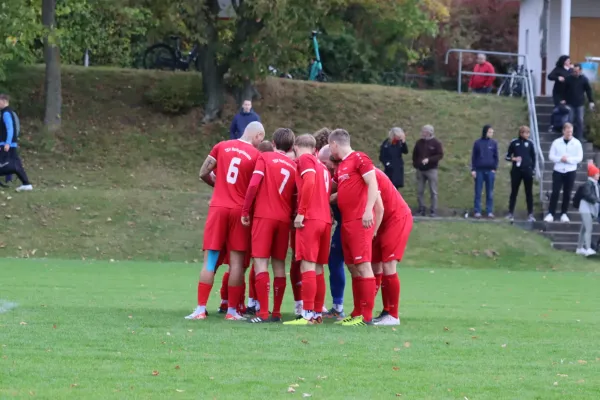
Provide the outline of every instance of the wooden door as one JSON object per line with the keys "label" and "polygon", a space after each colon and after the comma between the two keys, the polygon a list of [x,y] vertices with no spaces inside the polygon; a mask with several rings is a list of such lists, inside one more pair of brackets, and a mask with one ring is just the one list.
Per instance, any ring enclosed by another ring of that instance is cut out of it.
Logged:
{"label": "wooden door", "polygon": [[573,63],[584,62],[586,56],[600,57],[600,18],[574,17],[571,20],[570,53],[571,59]]}

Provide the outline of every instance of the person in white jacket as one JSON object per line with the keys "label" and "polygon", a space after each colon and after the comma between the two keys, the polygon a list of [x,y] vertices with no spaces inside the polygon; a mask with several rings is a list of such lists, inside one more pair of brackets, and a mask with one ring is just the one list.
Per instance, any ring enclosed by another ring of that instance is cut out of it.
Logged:
{"label": "person in white jacket", "polygon": [[552,143],[548,158],[554,163],[554,167],[552,177],[552,192],[549,205],[548,213],[543,221],[548,222],[553,222],[560,193],[563,189],[560,222],[570,222],[567,213],[570,205],[571,195],[576,178],[576,174],[578,165],[583,159],[583,152],[581,142],[577,139],[573,137],[573,125],[567,122],[563,127],[563,136],[557,139]]}

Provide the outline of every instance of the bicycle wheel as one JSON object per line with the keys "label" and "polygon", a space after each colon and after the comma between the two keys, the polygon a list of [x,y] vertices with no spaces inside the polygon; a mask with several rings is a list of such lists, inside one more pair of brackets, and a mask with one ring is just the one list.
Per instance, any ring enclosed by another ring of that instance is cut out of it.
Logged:
{"label": "bicycle wheel", "polygon": [[151,46],[147,49],[144,55],[143,64],[145,69],[169,70],[174,71],[177,67],[177,62],[174,49],[170,46],[164,43],[160,43]]}
{"label": "bicycle wheel", "polygon": [[507,82],[506,78],[502,83],[500,87],[498,88],[497,95],[500,96],[507,96],[508,94],[506,93],[508,85]]}

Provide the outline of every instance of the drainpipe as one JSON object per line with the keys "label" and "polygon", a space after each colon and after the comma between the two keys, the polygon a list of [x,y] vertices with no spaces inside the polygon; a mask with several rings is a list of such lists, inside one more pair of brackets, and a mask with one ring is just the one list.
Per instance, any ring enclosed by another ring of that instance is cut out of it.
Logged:
{"label": "drainpipe", "polygon": [[546,95],[547,67],[547,56],[548,28],[549,8],[549,4],[550,0],[544,0],[542,13],[540,17],[540,30],[542,34],[542,37],[540,45],[541,67],[542,68],[541,75],[541,95],[544,96]]}

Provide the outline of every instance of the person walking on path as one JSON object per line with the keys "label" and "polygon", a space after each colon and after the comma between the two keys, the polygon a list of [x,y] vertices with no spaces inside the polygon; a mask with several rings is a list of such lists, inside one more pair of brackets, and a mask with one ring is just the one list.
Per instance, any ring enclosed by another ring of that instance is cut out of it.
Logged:
{"label": "person walking on path", "polygon": [[14,173],[22,183],[16,190],[19,192],[24,191],[31,191],[33,188],[24,169],[18,153],[18,142],[20,131],[20,123],[17,115],[10,106],[10,99],[8,95],[0,93],[0,169],[4,175],[9,176]]}
{"label": "person walking on path", "polygon": [[431,200],[430,217],[436,217],[438,194],[438,164],[443,158],[443,150],[442,143],[434,136],[434,127],[431,125],[425,125],[421,130],[421,138],[416,143],[414,147],[412,156],[413,160],[413,165],[416,170],[418,205],[418,214],[425,217],[426,209],[424,199],[425,184],[427,183],[429,187]]}
{"label": "person walking on path", "polygon": [[578,209],[581,216],[582,221],[576,254],[587,256],[595,255],[596,251],[592,249],[591,244],[594,220],[598,217],[600,197],[600,191],[598,185],[598,180],[600,177],[600,170],[594,164],[588,164],[588,179],[583,185],[581,189],[581,197]]}
{"label": "person walking on path", "polygon": [[495,70],[492,64],[486,60],[486,54],[477,54],[477,63],[474,68],[474,75],[471,76],[469,84],[469,88],[472,92],[482,94],[487,94],[491,93],[495,77],[487,75],[477,75],[480,73],[490,74],[494,74]]}
{"label": "person walking on path", "polygon": [[561,55],[557,61],[555,67],[548,76],[548,80],[554,81],[554,84],[552,94],[553,102],[555,107],[559,106],[565,97],[566,80],[571,74],[571,63],[570,56],[566,55]]}
{"label": "person walking on path", "polygon": [[522,182],[524,187],[528,214],[528,222],[536,222],[533,213],[533,194],[532,190],[533,184],[534,174],[536,166],[536,156],[534,144],[530,139],[530,128],[522,125],[519,129],[519,136],[511,141],[505,159],[513,163],[510,174],[511,188],[509,203],[509,213],[507,218],[512,221],[514,220],[514,214],[518,193]]}
{"label": "person walking on path", "polygon": [[552,176],[552,190],[548,213],[544,219],[545,222],[554,222],[554,217],[561,189],[563,192],[560,222],[570,223],[567,213],[570,205],[571,195],[576,178],[576,174],[578,165],[583,159],[583,152],[581,143],[578,139],[573,137],[573,125],[567,122],[563,128],[563,136],[553,141],[549,153],[549,160],[554,163],[554,168]]}
{"label": "person walking on path", "polygon": [[406,137],[404,132],[401,128],[395,127],[390,130],[390,131],[386,140],[381,144],[380,151],[379,161],[383,164],[385,173],[392,182],[396,189],[404,187],[404,165],[403,154],[408,154],[408,146],[406,142]]}
{"label": "person walking on path", "polygon": [[260,116],[252,109],[252,104],[251,100],[245,100],[242,105],[242,108],[239,113],[235,115],[230,127],[230,140],[238,139],[242,136],[245,130],[246,126],[252,122],[261,122]]}
{"label": "person walking on path", "polygon": [[483,127],[481,138],[475,141],[473,147],[472,151],[471,174],[475,181],[474,200],[474,214],[475,218],[481,218],[481,197],[484,185],[486,194],[486,213],[488,218],[494,219],[493,209],[494,201],[493,196],[496,171],[499,163],[498,150],[497,142],[492,139],[494,131],[490,124]]}
{"label": "person walking on path", "polygon": [[585,98],[586,94],[589,102],[590,111],[594,109],[594,100],[591,86],[587,77],[583,74],[581,64],[575,64],[571,75],[565,79],[564,101],[570,109],[570,120],[574,126],[574,135],[579,141],[583,140],[584,119],[585,107]]}

